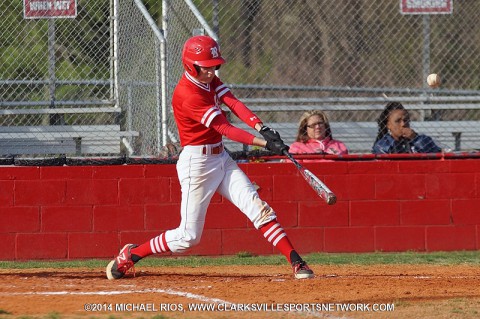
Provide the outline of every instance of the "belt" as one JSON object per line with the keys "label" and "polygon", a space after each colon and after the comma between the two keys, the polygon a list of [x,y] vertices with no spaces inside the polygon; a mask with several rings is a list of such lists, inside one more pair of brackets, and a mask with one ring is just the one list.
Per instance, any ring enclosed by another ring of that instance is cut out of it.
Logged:
{"label": "belt", "polygon": [[216,155],[220,154],[224,151],[224,147],[223,144],[220,144],[220,145],[213,147],[203,146],[202,150],[202,154],[205,155],[211,154]]}

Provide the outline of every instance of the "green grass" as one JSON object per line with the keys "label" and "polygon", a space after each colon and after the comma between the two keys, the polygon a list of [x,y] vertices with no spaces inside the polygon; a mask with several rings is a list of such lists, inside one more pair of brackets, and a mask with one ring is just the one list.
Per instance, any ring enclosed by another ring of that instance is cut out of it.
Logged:
{"label": "green grass", "polygon": [[[415,264],[448,265],[456,265],[460,264],[473,265],[480,265],[480,251],[459,251],[457,252],[444,252],[422,253],[416,252],[384,253],[380,252],[372,253],[315,253],[302,256],[309,264],[340,265]],[[193,267],[223,265],[283,265],[286,261],[282,255],[256,256],[247,252],[241,252],[234,256],[207,257],[195,256],[169,257],[154,257],[146,258],[141,261],[142,266],[182,266]],[[56,268],[76,268],[80,267],[89,268],[105,267],[109,260],[93,259],[95,260],[47,261],[0,261],[0,269]]]}

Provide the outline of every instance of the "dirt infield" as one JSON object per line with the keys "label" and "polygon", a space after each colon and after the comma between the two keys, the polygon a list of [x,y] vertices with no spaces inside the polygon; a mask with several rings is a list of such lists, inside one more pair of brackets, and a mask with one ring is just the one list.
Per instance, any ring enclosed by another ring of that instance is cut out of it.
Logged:
{"label": "dirt infield", "polygon": [[[0,318],[83,318],[303,318],[436,318],[480,318],[480,270],[474,266],[381,265],[377,266],[330,266],[312,265],[317,275],[313,280],[294,280],[287,266],[232,266],[198,267],[169,267],[155,268],[138,266],[136,277],[113,281],[106,280],[103,269],[62,269],[0,270]],[[205,307],[195,311],[193,307]]]}

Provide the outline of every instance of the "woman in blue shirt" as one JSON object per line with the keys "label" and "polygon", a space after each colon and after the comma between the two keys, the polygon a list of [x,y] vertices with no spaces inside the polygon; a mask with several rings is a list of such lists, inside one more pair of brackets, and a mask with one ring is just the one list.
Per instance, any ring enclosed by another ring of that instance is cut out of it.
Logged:
{"label": "woman in blue shirt", "polygon": [[410,128],[410,119],[408,111],[404,108],[402,104],[398,102],[389,102],[380,116],[378,120],[378,134],[375,142],[373,146],[372,153],[377,154],[417,153],[435,153],[443,151],[439,146],[437,146],[431,137],[421,134],[417,134],[414,130]]}

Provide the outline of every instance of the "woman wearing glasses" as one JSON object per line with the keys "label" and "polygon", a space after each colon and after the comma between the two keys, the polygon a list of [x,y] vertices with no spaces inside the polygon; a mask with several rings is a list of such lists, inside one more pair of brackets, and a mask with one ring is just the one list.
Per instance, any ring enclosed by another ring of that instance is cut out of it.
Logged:
{"label": "woman wearing glasses", "polygon": [[290,145],[289,153],[300,154],[330,154],[339,155],[348,154],[347,148],[343,142],[333,139],[332,133],[328,119],[325,113],[317,110],[305,112],[301,117],[300,120],[296,141]]}

